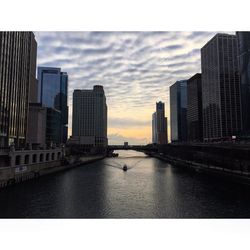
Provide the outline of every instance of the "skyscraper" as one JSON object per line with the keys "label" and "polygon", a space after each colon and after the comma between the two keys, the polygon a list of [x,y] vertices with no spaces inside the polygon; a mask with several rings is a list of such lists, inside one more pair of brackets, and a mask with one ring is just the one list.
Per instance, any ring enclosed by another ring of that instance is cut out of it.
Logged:
{"label": "skyscraper", "polygon": [[171,142],[182,142],[187,140],[187,80],[180,80],[182,81],[178,81],[171,86],[170,87],[170,112],[171,132]]}
{"label": "skyscraper", "polygon": [[242,131],[241,135],[245,137],[250,138],[250,32],[236,32],[237,36],[239,53],[239,72],[240,76],[241,96],[242,120]]}
{"label": "skyscraper", "polygon": [[152,118],[152,142],[158,144],[166,144],[168,143],[167,124],[167,119],[165,116],[165,106],[163,102],[160,102],[156,103],[156,112],[153,113]]}
{"label": "skyscraper", "polygon": [[203,136],[205,141],[225,139],[238,134],[241,130],[241,116],[240,93],[240,82],[238,70],[238,55],[237,40],[235,35],[221,34],[216,34],[201,50],[202,85],[203,115]]}
{"label": "skyscraper", "polygon": [[198,73],[193,76],[187,81],[187,131],[188,129],[187,137],[188,141],[192,142],[193,141],[203,141],[203,129],[202,108],[202,92],[201,79],[201,75],[202,74]]}
{"label": "skyscraper", "polygon": [[[49,112],[52,114],[56,114],[53,119],[59,119],[61,124],[60,133],[60,141],[56,143],[64,142],[65,143],[67,139],[68,127],[67,128],[68,122],[68,107],[67,103],[68,81],[68,76],[66,72],[61,72],[61,68],[43,67],[38,67],[38,79],[39,83],[38,90],[38,101],[45,107],[53,109],[60,111],[61,115],[58,115],[57,112]],[[54,123],[57,127],[59,121],[55,121]],[[50,138],[58,138],[58,136],[56,135]],[[53,131],[57,131],[54,127]],[[51,122],[52,127],[53,122]],[[51,115],[51,119],[53,120]]]}
{"label": "skyscraper", "polygon": [[33,32],[0,32],[0,147],[6,147],[14,143],[17,147],[25,145],[27,130],[27,124],[29,97],[29,89],[32,89],[34,84],[36,84],[36,67],[37,45]]}
{"label": "skyscraper", "polygon": [[157,118],[156,113],[155,111],[152,115],[152,143],[156,143],[158,142],[157,135]]}
{"label": "skyscraper", "polygon": [[73,125],[71,142],[75,141],[75,143],[80,145],[87,150],[90,150],[94,148],[106,148],[107,144],[107,110],[106,99],[103,87],[99,85],[95,85],[93,90],[74,90],[73,97],[73,110],[72,125]]}

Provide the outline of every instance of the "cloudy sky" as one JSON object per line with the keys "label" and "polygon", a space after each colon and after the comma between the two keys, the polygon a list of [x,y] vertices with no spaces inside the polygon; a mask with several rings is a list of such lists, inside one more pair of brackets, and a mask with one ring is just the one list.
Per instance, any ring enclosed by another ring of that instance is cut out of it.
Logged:
{"label": "cloudy sky", "polygon": [[118,144],[128,141],[132,144],[143,144],[151,142],[151,118],[155,108],[155,102],[160,100],[166,103],[166,114],[169,118],[169,86],[178,80],[188,79],[194,74],[200,71],[200,48],[217,32],[35,32],[38,45],[38,66],[42,66],[61,67],[62,71],[66,71],[69,76],[69,106],[70,110],[69,119],[69,135],[71,134],[72,120],[72,94],[74,89],[92,89],[94,84],[100,84],[104,86],[107,99],[108,111],[108,136],[110,144]]}

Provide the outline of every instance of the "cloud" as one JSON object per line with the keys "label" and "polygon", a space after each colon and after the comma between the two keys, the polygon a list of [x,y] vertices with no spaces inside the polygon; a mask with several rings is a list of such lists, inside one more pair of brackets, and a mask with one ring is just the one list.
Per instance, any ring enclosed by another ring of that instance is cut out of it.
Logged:
{"label": "cloud", "polygon": [[[37,32],[35,33],[38,44],[38,65],[58,67],[67,72],[69,76],[69,104],[70,108],[69,127],[71,127],[71,117],[72,95],[74,89],[92,89],[94,84],[99,84],[103,85],[106,93],[109,115],[109,128],[121,126],[124,128],[136,127],[139,129],[145,126],[151,126],[151,116],[155,107],[155,102],[160,100],[166,103],[166,113],[169,114],[169,88],[175,81],[189,78],[194,74],[200,71],[200,49],[208,40],[212,38],[215,32]],[[123,135],[113,137],[116,140]],[[148,142],[151,139],[147,137]]]}

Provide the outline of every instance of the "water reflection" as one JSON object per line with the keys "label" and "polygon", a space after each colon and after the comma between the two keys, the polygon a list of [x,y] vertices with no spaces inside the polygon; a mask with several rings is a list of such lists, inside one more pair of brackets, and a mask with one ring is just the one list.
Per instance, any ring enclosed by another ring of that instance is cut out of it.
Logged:
{"label": "water reflection", "polygon": [[[248,196],[250,188],[228,182],[194,172],[190,172],[149,157],[142,153],[131,151],[118,151],[120,157],[114,158],[107,158],[101,161],[63,172],[44,177],[0,190],[0,217],[5,218],[118,218],[220,218],[250,217],[250,203]],[[128,171],[121,170],[125,163],[128,167]]]}

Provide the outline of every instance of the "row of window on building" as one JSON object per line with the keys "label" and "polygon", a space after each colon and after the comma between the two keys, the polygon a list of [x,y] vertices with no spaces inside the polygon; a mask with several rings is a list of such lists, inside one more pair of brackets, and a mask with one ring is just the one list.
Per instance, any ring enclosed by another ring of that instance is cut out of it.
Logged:
{"label": "row of window on building", "polygon": [[68,90],[68,76],[66,72],[61,72],[61,68],[43,67],[38,67],[38,73],[36,78],[37,44],[33,32],[0,32],[0,127],[0,147],[8,147],[13,144],[18,148],[23,147],[27,144],[42,145],[59,144],[67,142],[68,132],[67,126],[68,122],[68,106],[67,102]]}

